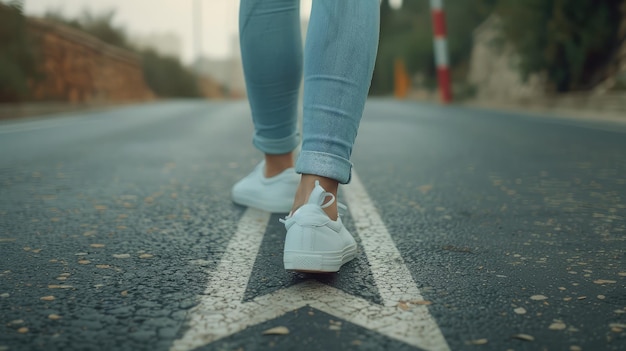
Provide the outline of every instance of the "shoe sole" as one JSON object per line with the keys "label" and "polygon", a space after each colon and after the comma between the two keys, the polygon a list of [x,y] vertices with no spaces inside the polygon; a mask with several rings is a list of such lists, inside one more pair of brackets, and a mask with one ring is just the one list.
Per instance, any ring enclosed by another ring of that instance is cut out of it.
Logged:
{"label": "shoe sole", "polygon": [[242,196],[237,196],[234,194],[232,194],[232,201],[237,204],[243,206],[256,208],[265,211],[273,213],[290,213],[293,203],[276,204],[276,202],[266,202],[262,201],[257,198],[250,198]]}
{"label": "shoe sole", "polygon": [[342,265],[350,261],[356,257],[357,251],[356,245],[352,245],[341,251],[333,252],[322,252],[300,251],[289,250],[284,252],[284,258],[283,258],[285,270],[308,273],[331,273],[339,271]]}

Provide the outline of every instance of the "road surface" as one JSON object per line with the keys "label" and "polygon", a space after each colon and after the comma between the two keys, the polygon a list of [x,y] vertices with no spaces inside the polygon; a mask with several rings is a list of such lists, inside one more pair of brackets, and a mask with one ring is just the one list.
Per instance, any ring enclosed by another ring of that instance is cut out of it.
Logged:
{"label": "road surface", "polygon": [[124,107],[106,111],[1,122],[0,130],[0,350],[460,350],[626,350],[626,125],[591,123],[380,99],[368,101],[353,154],[355,181],[340,190],[340,200],[350,207],[343,220],[360,242],[360,255],[336,274],[318,276],[285,272],[282,268],[282,246],[285,232],[278,219],[286,214],[271,214],[234,205],[229,199],[230,186],[252,169],[262,156],[252,148],[248,106],[243,102],[171,101]]}

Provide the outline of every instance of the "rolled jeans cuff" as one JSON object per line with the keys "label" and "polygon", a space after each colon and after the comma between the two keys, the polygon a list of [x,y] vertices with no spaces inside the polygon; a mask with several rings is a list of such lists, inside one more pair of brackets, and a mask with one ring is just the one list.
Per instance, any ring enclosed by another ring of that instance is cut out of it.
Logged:
{"label": "rolled jeans cuff", "polygon": [[331,154],[322,152],[310,151],[301,151],[296,163],[295,169],[298,174],[311,174],[333,179],[337,180],[340,184],[345,184],[349,183],[351,176],[352,163],[347,159]]}
{"label": "rolled jeans cuff", "polygon": [[262,152],[266,154],[278,155],[283,154],[289,153],[297,148],[300,142],[300,137],[298,132],[294,132],[294,133],[284,138],[276,139],[271,139],[263,137],[257,134],[254,135],[253,140],[253,145]]}

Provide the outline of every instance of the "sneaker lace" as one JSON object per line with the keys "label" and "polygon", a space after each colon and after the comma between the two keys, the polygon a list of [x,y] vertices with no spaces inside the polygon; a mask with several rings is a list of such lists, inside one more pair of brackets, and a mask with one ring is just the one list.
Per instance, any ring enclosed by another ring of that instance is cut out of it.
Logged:
{"label": "sneaker lace", "polygon": [[[332,205],[336,200],[335,195],[329,192],[324,191],[319,194],[318,200],[318,205],[323,209],[328,207]],[[347,210],[347,206],[337,201],[338,213],[339,216],[343,216]],[[289,213],[284,219],[280,218],[279,222],[284,224],[292,218],[293,213]],[[320,185],[318,179],[315,182],[315,188],[319,188],[322,189]],[[330,201],[325,200],[330,197]],[[312,201],[310,199],[309,203]]]}

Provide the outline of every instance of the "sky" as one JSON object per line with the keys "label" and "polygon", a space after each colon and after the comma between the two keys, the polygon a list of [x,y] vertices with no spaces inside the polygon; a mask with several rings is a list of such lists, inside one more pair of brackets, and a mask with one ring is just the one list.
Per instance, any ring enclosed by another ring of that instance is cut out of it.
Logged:
{"label": "sky", "polygon": [[[180,37],[182,45],[181,59],[186,63],[191,63],[194,58],[193,31],[193,1],[200,1],[202,9],[202,56],[220,59],[231,57],[232,43],[238,32],[238,18],[239,0],[23,0],[25,14],[32,16],[42,16],[47,10],[60,10],[66,17],[74,18],[80,15],[85,9],[94,14],[101,14],[114,8],[115,12],[114,23],[125,28],[129,36],[171,32]],[[301,0],[302,17],[308,17],[312,0]]]}

